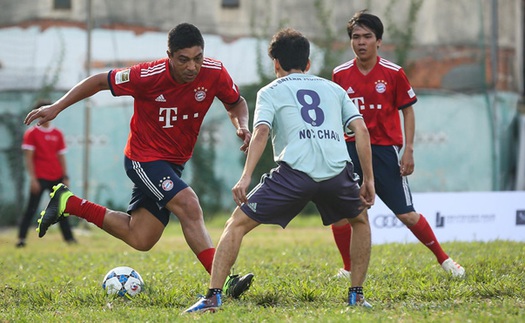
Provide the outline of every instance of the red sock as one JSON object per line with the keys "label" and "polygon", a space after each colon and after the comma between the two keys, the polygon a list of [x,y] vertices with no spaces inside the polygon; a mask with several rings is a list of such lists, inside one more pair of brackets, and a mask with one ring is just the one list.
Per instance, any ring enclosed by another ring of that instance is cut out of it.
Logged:
{"label": "red sock", "polygon": [[335,242],[338,248],[342,258],[345,270],[349,271],[351,270],[350,247],[352,230],[351,226],[348,222],[346,225],[341,226],[337,226],[331,225],[332,230]]}
{"label": "red sock", "polygon": [[446,260],[448,256],[443,250],[438,242],[432,229],[424,216],[420,213],[420,218],[418,222],[414,225],[409,228],[416,237],[426,246],[433,252],[437,259],[440,264]]}
{"label": "red sock", "polygon": [[105,216],[106,208],[97,204],[88,201],[80,198],[76,196],[72,196],[67,199],[66,207],[64,212],[70,214],[75,215],[88,221],[96,225],[100,228],[102,228],[103,222]]}
{"label": "red sock", "polygon": [[206,270],[207,272],[211,274],[212,265],[215,252],[215,248],[210,248],[204,250],[197,255],[197,257]]}

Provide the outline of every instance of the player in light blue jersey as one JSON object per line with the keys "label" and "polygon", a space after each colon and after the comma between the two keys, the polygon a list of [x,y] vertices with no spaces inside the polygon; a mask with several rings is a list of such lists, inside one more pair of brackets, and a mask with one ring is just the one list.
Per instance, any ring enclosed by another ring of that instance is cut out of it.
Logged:
{"label": "player in light blue jersey", "polygon": [[312,75],[301,73],[291,73],[277,79],[260,90],[258,93],[254,119],[254,129],[261,125],[265,125],[272,130],[271,135],[273,146],[274,159],[278,164],[285,163],[291,168],[305,173],[316,182],[324,181],[340,174],[350,160],[348,153],[342,152],[346,146],[344,138],[344,130],[350,122],[363,118],[341,87],[331,81]]}
{"label": "player in light blue jersey", "polygon": [[[249,147],[247,158],[241,178],[232,190],[234,199],[238,206],[228,221],[218,244],[212,267],[212,272],[208,293],[184,312],[197,312],[216,311],[221,305],[222,287],[238,255],[243,236],[261,224],[277,224],[284,228],[304,207],[309,201],[315,203],[325,226],[346,218],[352,225],[354,232],[352,244],[353,269],[348,297],[348,305],[371,307],[363,296],[363,287],[370,257],[371,241],[369,222],[363,209],[374,205],[375,194],[369,134],[362,117],[343,89],[331,81],[314,76],[305,74],[309,69],[309,42],[302,34],[292,29],[284,29],[274,35],[269,48],[269,55],[273,60],[277,79],[258,92],[254,121],[254,132]],[[278,165],[262,178],[261,182],[247,195],[248,189],[254,169],[260,158],[271,135],[275,158]],[[362,186],[359,186],[344,140],[344,129],[355,133],[358,156],[363,172]]]}

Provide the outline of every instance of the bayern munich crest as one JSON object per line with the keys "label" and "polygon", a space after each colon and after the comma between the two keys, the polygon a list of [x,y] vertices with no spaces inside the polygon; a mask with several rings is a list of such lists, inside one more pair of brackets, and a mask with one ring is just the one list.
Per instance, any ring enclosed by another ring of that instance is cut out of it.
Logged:
{"label": "bayern munich crest", "polygon": [[164,191],[171,191],[169,190],[173,189],[174,185],[173,181],[168,177],[161,180],[161,185],[160,185]]}
{"label": "bayern munich crest", "polygon": [[387,82],[383,80],[379,80],[375,82],[375,88],[378,93],[384,93],[386,91],[387,83]]}
{"label": "bayern munich crest", "polygon": [[199,87],[195,89],[194,88],[195,96],[195,100],[199,102],[203,101],[206,97],[206,95],[207,89],[206,89],[203,87]]}

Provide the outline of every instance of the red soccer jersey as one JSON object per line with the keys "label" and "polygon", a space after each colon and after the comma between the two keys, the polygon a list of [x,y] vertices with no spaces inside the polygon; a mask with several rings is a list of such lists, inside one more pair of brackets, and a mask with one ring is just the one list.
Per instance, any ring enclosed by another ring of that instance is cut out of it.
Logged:
{"label": "red soccer jersey", "polygon": [[33,156],[34,170],[36,178],[53,181],[61,178],[65,175],[57,155],[66,153],[66,147],[63,135],[61,131],[51,126],[47,128],[35,126],[31,126],[24,134],[22,145],[22,149],[27,150],[31,150],[34,152]]}
{"label": "red soccer jersey", "polygon": [[[335,68],[332,75],[332,80],[345,89],[355,105],[358,107],[369,130],[371,144],[378,145],[394,145],[402,147],[404,143],[399,110],[413,105],[418,100],[402,68],[388,60],[378,57],[376,65],[366,76],[359,71],[355,58]],[[346,141],[354,141],[355,137],[346,137]]]}
{"label": "red soccer jersey", "polygon": [[124,152],[127,157],[136,161],[145,162],[163,160],[178,164],[183,164],[191,158],[204,117],[211,106],[215,97],[225,103],[230,104],[237,102],[240,97],[238,88],[220,61],[205,58],[201,69],[196,79],[189,83],[181,84],[174,81],[170,76],[168,58],[155,61],[143,63],[124,69],[111,70],[108,75],[111,91],[114,96],[131,95],[134,99],[134,112],[130,122],[130,131]]}

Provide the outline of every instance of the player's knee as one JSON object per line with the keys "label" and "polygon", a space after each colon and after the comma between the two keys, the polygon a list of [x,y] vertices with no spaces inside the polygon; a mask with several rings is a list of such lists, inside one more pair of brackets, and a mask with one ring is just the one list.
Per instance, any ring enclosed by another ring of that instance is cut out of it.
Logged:
{"label": "player's knee", "polygon": [[415,212],[411,212],[403,214],[398,214],[397,216],[400,221],[404,224],[409,227],[414,225],[418,222],[419,218],[419,214]]}
{"label": "player's knee", "polygon": [[342,219],[332,224],[332,226],[336,227],[348,225],[351,222],[347,219]]}
{"label": "player's knee", "polygon": [[366,210],[357,215],[356,217],[347,219],[349,223],[353,226],[355,224],[362,224],[369,225],[368,214]]}
{"label": "player's knee", "polygon": [[152,234],[150,234],[145,236],[137,235],[133,236],[128,243],[129,243],[130,246],[139,251],[148,251],[152,249],[155,244],[156,244],[160,237],[160,235],[157,236]]}
{"label": "player's knee", "polygon": [[225,231],[231,231],[237,233],[235,234],[240,234],[245,235],[254,228],[259,225],[259,224],[246,215],[241,209],[237,207],[234,212],[231,216],[227,221],[225,225]]}
{"label": "player's knee", "polygon": [[177,196],[173,198],[168,205],[168,209],[177,216],[180,220],[184,221],[185,219],[190,220],[197,220],[202,218],[202,209],[199,202],[197,195],[189,191],[182,191]]}
{"label": "player's knee", "polygon": [[152,248],[155,244],[154,242],[144,241],[137,240],[139,241],[135,241],[132,246],[136,250],[145,252],[151,250]]}

